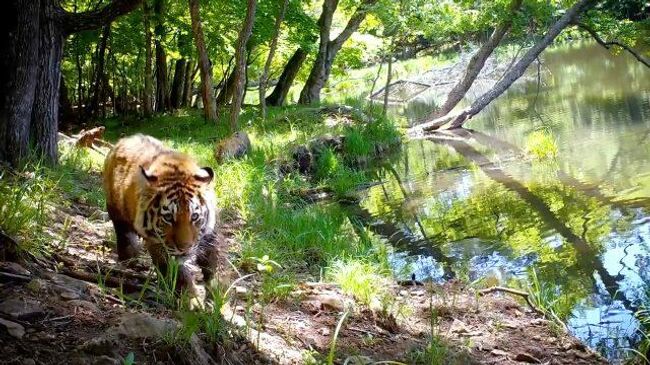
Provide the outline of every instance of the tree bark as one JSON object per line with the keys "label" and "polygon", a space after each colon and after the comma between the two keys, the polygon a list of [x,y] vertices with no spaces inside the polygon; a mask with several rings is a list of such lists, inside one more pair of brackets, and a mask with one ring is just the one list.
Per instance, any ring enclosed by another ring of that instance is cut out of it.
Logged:
{"label": "tree bark", "polygon": [[193,63],[191,59],[188,59],[184,73],[185,81],[184,79],[181,101],[181,107],[186,107],[190,105],[191,99],[191,94],[193,81],[192,66]]}
{"label": "tree bark", "polygon": [[195,43],[197,48],[201,79],[201,93],[203,101],[203,106],[204,116],[206,120],[217,121],[217,112],[212,79],[212,67],[207,55],[202,26],[200,17],[198,0],[189,0],[190,13]]}
{"label": "tree bark", "polygon": [[156,20],[155,35],[155,46],[156,68],[156,101],[155,110],[158,112],[164,112],[169,109],[170,105],[168,90],[167,68],[166,53],[162,41],[165,35],[165,28],[164,21],[165,13],[164,0],[154,0],[154,12]]}
{"label": "tree bark", "polygon": [[77,120],[76,115],[73,110],[72,103],[69,97],[68,90],[63,77],[61,77],[60,83],[60,87],[59,118],[59,130],[70,130],[73,125],[77,124]]}
{"label": "tree bark", "polygon": [[243,99],[245,78],[246,76],[246,49],[248,41],[251,35],[254,22],[257,2],[257,0],[247,0],[247,11],[245,19],[237,41],[237,45],[235,57],[236,62],[233,101],[231,106],[230,121],[230,129],[233,133],[238,130],[238,121]]}
{"label": "tree bark", "polygon": [[343,30],[334,40],[330,40],[331,26],[334,13],[338,5],[339,0],[324,0],[322,12],[318,22],[320,33],[320,37],[319,50],[307,81],[300,94],[299,103],[307,105],[320,102],[320,93],[329,77],[334,60],[338,52],[342,46],[359,27],[365,18],[369,10],[378,0],[364,0],[357,8]]}
{"label": "tree bark", "polygon": [[87,117],[91,119],[98,115],[100,101],[101,103],[106,101],[102,98],[104,94],[104,82],[106,78],[104,73],[106,56],[106,51],[108,40],[110,36],[111,28],[109,25],[103,27],[102,33],[99,44],[97,46],[97,55],[95,73],[91,93],[91,100],[87,108],[86,113]]}
{"label": "tree bark", "polygon": [[184,74],[186,66],[187,61],[183,58],[176,60],[170,98],[171,106],[172,108],[177,109],[181,106],[181,101],[183,89],[183,85],[185,78]]}
{"label": "tree bark", "polygon": [[562,16],[535,45],[528,50],[522,57],[502,78],[493,88],[474,101],[470,107],[455,115],[442,117],[426,123],[411,128],[411,133],[419,131],[430,131],[435,130],[449,123],[448,129],[460,128],[466,122],[483,109],[504,92],[524,73],[527,68],[540,54],[545,48],[549,46],[560,33],[564,29],[573,22],[586,10],[596,4],[599,0],[580,0],[565,12]]}
{"label": "tree bark", "polygon": [[294,53],[287,63],[281,74],[273,91],[266,99],[266,104],[273,106],[281,106],[285,104],[286,98],[295,78],[297,75],[307,56],[307,52],[303,48],[298,48]]}
{"label": "tree bark", "polygon": [[3,84],[1,89],[2,97],[0,103],[0,159],[15,167],[28,155],[31,115],[35,97],[37,72],[38,68],[39,40],[37,36],[40,31],[40,4],[31,0],[15,0],[9,2],[9,16],[1,26],[5,28],[0,36],[4,38],[0,56],[3,60],[2,78]]}
{"label": "tree bark", "polygon": [[84,103],[83,105],[84,100],[83,93],[83,71],[81,63],[81,57],[80,52],[77,52],[75,59],[76,66],[78,78],[77,83],[77,112],[78,116],[76,117],[81,117],[81,112],[82,114]]}
{"label": "tree bark", "polygon": [[153,115],[153,81],[152,70],[153,66],[152,35],[150,24],[150,18],[151,10],[148,1],[143,1],[143,23],[145,34],[145,58],[144,81],[143,110],[144,115],[147,119]]}
{"label": "tree bark", "polygon": [[512,21],[514,14],[521,5],[522,0],[513,0],[510,5],[510,13],[513,13],[508,18],[496,27],[489,38],[470,59],[463,77],[458,81],[449,93],[445,102],[439,110],[432,113],[426,120],[431,120],[448,114],[464,97],[467,92],[471,87],[483,68],[486,61],[496,48],[512,25]]}
{"label": "tree bark", "polygon": [[260,111],[262,119],[266,119],[266,88],[268,80],[268,75],[276,50],[281,28],[281,25],[284,19],[288,2],[288,0],[280,0],[280,6],[278,14],[276,18],[275,27],[275,32],[270,47],[269,52],[259,84],[259,93]]}

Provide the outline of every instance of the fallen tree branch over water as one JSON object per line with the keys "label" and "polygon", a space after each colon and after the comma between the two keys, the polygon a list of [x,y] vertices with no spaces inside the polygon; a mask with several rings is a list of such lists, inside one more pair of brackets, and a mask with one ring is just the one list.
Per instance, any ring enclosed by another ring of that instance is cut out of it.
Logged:
{"label": "fallen tree branch over water", "polygon": [[528,67],[554,40],[565,28],[574,23],[579,16],[585,11],[596,4],[598,0],[580,0],[563,15],[534,46],[529,49],[515,65],[512,69],[505,74],[502,79],[490,90],[474,101],[470,107],[457,114],[450,116],[444,116],[429,122],[412,127],[409,132],[413,134],[437,130],[444,126],[448,129],[453,129],[462,127],[466,122],[485,108],[494,100],[502,94],[518,79],[522,76]]}

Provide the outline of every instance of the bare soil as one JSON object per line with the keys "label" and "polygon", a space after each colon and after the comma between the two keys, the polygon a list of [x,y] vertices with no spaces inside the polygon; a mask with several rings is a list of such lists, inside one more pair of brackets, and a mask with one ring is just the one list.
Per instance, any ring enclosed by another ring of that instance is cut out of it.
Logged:
{"label": "bare soil", "polygon": [[[142,307],[125,303],[119,294],[137,295],[148,279],[156,279],[145,254],[137,265],[126,267],[116,262],[116,256],[112,249],[112,229],[103,212],[77,203],[73,208],[58,208],[50,234],[57,243],[52,256],[27,259],[19,264],[0,262],[0,364],[122,364],[132,354],[135,364],[301,364],[324,360],[329,352],[336,326],[344,312],[349,312],[336,341],[335,364],[369,364],[380,361],[397,361],[409,364],[424,363],[423,353],[434,337],[441,364],[605,364],[606,360],[555,325],[509,296],[494,293],[481,298],[461,284],[401,286],[396,283],[389,287],[395,298],[394,309],[401,309],[398,316],[365,307],[346,295],[335,284],[304,281],[295,288],[287,299],[263,304],[259,302],[259,281],[254,275],[237,283],[238,288],[223,309],[224,318],[232,324],[231,335],[222,343],[210,343],[201,334],[188,343],[173,343],[160,332],[179,325],[175,314],[148,296],[142,297]],[[223,224],[224,250],[235,254],[238,246],[233,236],[242,223],[235,220]],[[227,263],[222,263],[222,276],[233,280],[239,276]]]}

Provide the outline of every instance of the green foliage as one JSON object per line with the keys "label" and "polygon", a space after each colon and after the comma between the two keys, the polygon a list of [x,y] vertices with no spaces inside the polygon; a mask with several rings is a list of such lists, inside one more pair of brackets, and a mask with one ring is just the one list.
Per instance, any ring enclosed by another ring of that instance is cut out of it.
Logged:
{"label": "green foliage", "polygon": [[41,167],[37,166],[32,168],[27,168],[19,173],[4,169],[0,169],[0,218],[0,230],[5,234],[17,240],[19,249],[35,254],[43,254],[46,249],[43,235],[43,228],[46,224],[50,208],[49,204],[54,199],[53,190],[55,183],[46,177]]}
{"label": "green foliage", "polygon": [[389,272],[384,271],[373,262],[362,261],[358,260],[342,260],[338,259],[332,263],[326,272],[328,279],[339,284],[344,292],[353,296],[362,304],[369,305],[374,301],[380,303],[390,294],[387,289]]}
{"label": "green foliage", "polygon": [[543,130],[537,130],[529,134],[526,139],[526,152],[533,155],[537,160],[555,159],[558,153],[558,148],[556,143],[552,136],[547,132]]}

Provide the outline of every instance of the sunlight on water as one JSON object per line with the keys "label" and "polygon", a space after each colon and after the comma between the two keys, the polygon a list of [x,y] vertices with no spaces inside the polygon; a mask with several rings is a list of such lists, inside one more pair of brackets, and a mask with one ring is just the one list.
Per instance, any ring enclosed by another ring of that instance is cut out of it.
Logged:
{"label": "sunlight on water", "polygon": [[[387,238],[400,252],[393,257],[394,268],[422,279],[440,280],[450,277],[515,286],[534,271],[539,279],[554,295],[556,312],[566,317],[570,330],[589,345],[596,348],[613,361],[618,361],[639,338],[634,314],[647,299],[646,292],[650,279],[647,268],[650,259],[650,71],[625,54],[614,56],[593,44],[573,44],[555,48],[544,55],[542,85],[523,83],[500,98],[467,125],[474,130],[457,132],[450,138],[434,138],[410,142],[397,157],[377,169],[382,183],[366,192],[363,201],[352,211],[376,233]],[[416,118],[427,110],[420,99],[417,106],[406,108],[408,117]]]}

